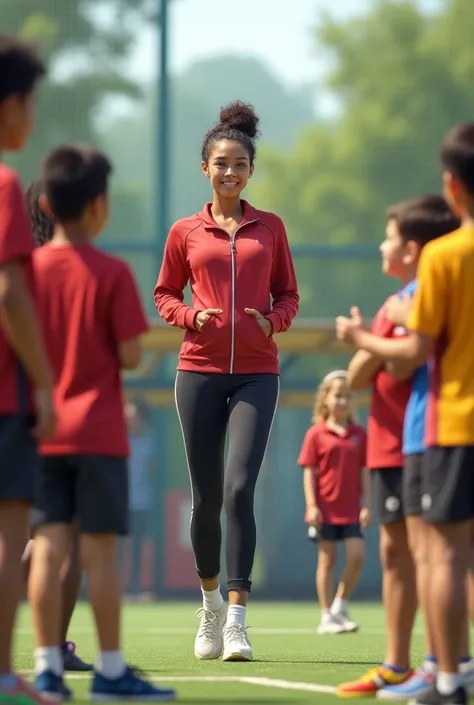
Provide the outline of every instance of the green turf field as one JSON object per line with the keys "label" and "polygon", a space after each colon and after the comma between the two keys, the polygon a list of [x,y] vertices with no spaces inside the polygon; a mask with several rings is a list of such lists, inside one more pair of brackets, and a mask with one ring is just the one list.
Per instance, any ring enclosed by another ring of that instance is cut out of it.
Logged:
{"label": "green turf field", "polygon": [[[158,603],[126,606],[124,624],[124,641],[128,662],[146,671],[154,679],[176,687],[179,701],[185,703],[220,703],[232,705],[263,705],[267,703],[311,703],[315,705],[341,702],[332,693],[336,684],[357,676],[365,669],[380,662],[384,654],[384,621],[380,605],[361,604],[352,606],[351,614],[361,625],[360,633],[351,635],[319,636],[315,633],[320,613],[315,605],[304,603],[253,603],[248,611],[249,633],[256,659],[253,663],[223,663],[219,661],[199,662],[193,657],[193,644],[197,622],[193,614],[200,604]],[[95,640],[93,636],[89,611],[85,605],[79,605],[75,615],[69,637],[77,643],[80,656],[93,659]],[[19,621],[16,645],[17,666],[24,671],[32,668],[33,635],[28,610],[24,607]],[[89,678],[73,676],[68,682],[75,690],[76,702],[84,702]],[[417,664],[422,655],[422,633],[419,623],[415,630],[413,649],[414,660]]]}

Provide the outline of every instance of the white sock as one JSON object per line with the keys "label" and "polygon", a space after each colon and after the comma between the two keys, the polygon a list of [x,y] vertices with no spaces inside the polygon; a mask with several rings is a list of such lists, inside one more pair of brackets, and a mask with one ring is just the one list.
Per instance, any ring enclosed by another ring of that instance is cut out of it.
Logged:
{"label": "white sock", "polygon": [[125,665],[122,652],[120,651],[110,651],[106,652],[100,652],[97,661],[97,671],[106,678],[112,680],[116,680],[124,674],[125,670]]}
{"label": "white sock", "polygon": [[246,613],[246,607],[238,605],[229,605],[227,613],[227,620],[226,625],[228,626],[232,624],[238,624],[242,627],[245,627]]}
{"label": "white sock", "polygon": [[437,687],[439,692],[444,695],[449,695],[455,692],[457,688],[461,685],[463,681],[461,673],[443,673],[439,672],[437,676]]}
{"label": "white sock", "polygon": [[322,622],[326,622],[330,620],[332,615],[331,614],[331,609],[323,609],[322,612]]}
{"label": "white sock", "polygon": [[429,674],[434,676],[437,672],[437,661],[434,657],[430,656],[426,656],[422,666],[424,671]]}
{"label": "white sock", "polygon": [[347,610],[347,601],[337,597],[335,597],[333,603],[331,607],[331,612],[334,614],[338,614],[345,613]]}
{"label": "white sock", "polygon": [[60,647],[41,647],[36,649],[34,653],[35,663],[35,671],[37,675],[49,671],[53,672],[55,675],[60,676],[63,674],[63,661],[61,655]]}
{"label": "white sock", "polygon": [[206,591],[201,588],[203,599],[203,608],[213,612],[217,612],[223,607],[224,601],[220,591],[220,585],[214,590],[210,591]]}

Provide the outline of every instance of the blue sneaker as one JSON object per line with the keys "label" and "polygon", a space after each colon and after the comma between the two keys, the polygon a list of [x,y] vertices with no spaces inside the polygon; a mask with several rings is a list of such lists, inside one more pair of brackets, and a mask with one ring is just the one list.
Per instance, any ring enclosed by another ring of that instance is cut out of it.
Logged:
{"label": "blue sneaker", "polygon": [[70,702],[73,696],[72,692],[65,683],[63,677],[57,675],[51,671],[45,671],[36,677],[35,684],[36,691],[48,698],[54,701],[65,702]]}
{"label": "blue sneaker", "polygon": [[122,702],[126,701],[139,702],[169,702],[175,700],[175,691],[171,689],[162,689],[156,687],[137,675],[138,672],[134,669],[127,667],[123,675],[117,679],[108,679],[95,671],[89,696],[89,700],[95,702]]}
{"label": "blue sneaker", "polygon": [[406,681],[398,685],[385,687],[377,692],[377,698],[393,700],[405,701],[410,698],[415,698],[422,694],[432,686],[435,682],[435,676],[426,672],[422,667],[415,672],[413,676]]}

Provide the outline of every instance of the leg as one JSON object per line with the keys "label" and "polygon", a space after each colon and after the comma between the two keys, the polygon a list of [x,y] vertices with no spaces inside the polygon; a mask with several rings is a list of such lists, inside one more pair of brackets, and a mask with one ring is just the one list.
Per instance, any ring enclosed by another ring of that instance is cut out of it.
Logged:
{"label": "leg", "polygon": [[81,555],[88,580],[89,598],[94,616],[100,650],[96,672],[93,679],[91,697],[96,700],[157,700],[159,695],[162,701],[174,698],[174,691],[158,689],[136,675],[132,669],[126,667],[121,648],[121,594],[117,553],[118,536],[127,534],[129,521],[128,502],[128,471],[126,459],[118,457],[76,456],[73,461],[78,469],[77,498],[77,512],[81,534]]}
{"label": "leg", "polygon": [[350,596],[357,585],[365,558],[365,544],[360,527],[359,525],[348,525],[341,528],[343,533],[346,562],[337,588],[336,595],[331,608],[332,613],[338,622],[342,625],[344,632],[350,633],[358,630],[358,624],[349,617],[347,604]]}
{"label": "leg", "polygon": [[41,516],[35,529],[34,549],[32,553],[28,592],[36,638],[35,664],[36,674],[36,687],[41,693],[54,697],[63,696],[67,697],[70,693],[63,681],[63,663],[60,650],[62,597],[60,571],[68,555],[71,537],[71,529],[74,513],[74,494],[75,474],[73,469],[64,458],[42,458],[41,468],[38,473],[36,500],[38,511]]}
{"label": "leg", "polygon": [[[233,381],[234,387],[229,396],[229,445],[224,484],[224,503],[227,521],[226,551],[229,600],[228,623],[224,637],[224,660],[249,660],[252,656],[248,640],[244,639],[245,609],[251,585],[251,575],[256,545],[256,529],[254,513],[254,496],[256,484],[267,446],[277,406],[279,391],[279,376],[270,374],[259,374],[238,377]],[[229,638],[233,635],[237,638],[238,627],[241,631],[239,639]]]}
{"label": "leg", "polygon": [[319,533],[319,538],[317,543],[318,549],[317,567],[316,574],[316,588],[319,601],[321,608],[321,620],[318,630],[318,634],[332,634],[342,632],[342,629],[331,613],[331,604],[333,600],[334,590],[334,571],[337,555],[337,544],[336,527],[329,525],[323,525]]}
{"label": "leg", "polygon": [[221,540],[221,515],[223,500],[223,463],[228,414],[227,406],[228,392],[225,386],[227,376],[216,374],[200,374],[188,372],[177,372],[175,393],[178,416],[180,421],[191,483],[192,500],[191,537],[197,570],[203,595],[203,609],[198,611],[200,625],[195,643],[195,656],[200,659],[218,659],[222,652],[222,629],[225,622],[226,612],[219,586]]}

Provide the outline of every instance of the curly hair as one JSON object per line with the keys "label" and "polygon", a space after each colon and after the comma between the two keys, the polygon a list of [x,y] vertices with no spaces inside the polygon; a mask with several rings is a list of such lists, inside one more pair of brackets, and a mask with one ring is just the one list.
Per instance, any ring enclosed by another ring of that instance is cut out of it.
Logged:
{"label": "curly hair", "polygon": [[312,419],[313,424],[317,424],[320,423],[328,418],[328,410],[326,404],[326,398],[332,387],[334,381],[347,381],[347,372],[344,370],[336,370],[325,376],[318,388],[316,395]]}
{"label": "curly hair", "polygon": [[241,144],[249,154],[250,165],[253,165],[256,153],[256,148],[255,143],[259,133],[258,126],[260,121],[252,105],[244,103],[240,101],[236,101],[221,109],[220,114],[219,122],[207,132],[204,138],[202,146],[202,161],[208,163],[212,151],[216,143],[222,140],[229,140],[237,142]]}
{"label": "curly hair", "polygon": [[52,239],[54,232],[54,221],[49,218],[42,210],[40,206],[39,199],[43,192],[41,181],[38,180],[31,183],[26,192],[26,199],[31,226],[35,239],[36,245],[40,247],[48,242]]}

